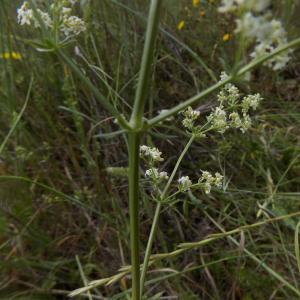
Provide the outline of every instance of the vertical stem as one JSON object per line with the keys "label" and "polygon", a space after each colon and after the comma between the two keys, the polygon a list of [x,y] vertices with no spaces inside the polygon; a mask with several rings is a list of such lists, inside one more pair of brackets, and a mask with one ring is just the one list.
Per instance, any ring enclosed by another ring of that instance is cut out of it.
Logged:
{"label": "vertical stem", "polygon": [[150,257],[154,238],[156,231],[159,217],[163,200],[167,197],[168,191],[177,171],[182,160],[189,148],[195,139],[195,135],[192,135],[189,140],[177,161],[169,179],[160,197],[160,202],[157,204],[154,217],[152,224],[150,233],[147,244],[144,260],[143,265],[142,267],[140,288],[141,292],[141,296],[142,298],[144,284],[148,267]]}
{"label": "vertical stem", "polygon": [[139,248],[139,154],[140,134],[136,132],[128,132],[129,140],[129,201],[130,223],[131,254],[132,278],[132,300],[140,300],[140,271]]}
{"label": "vertical stem", "polygon": [[132,275],[132,300],[140,300],[140,272],[139,249],[139,156],[140,134],[143,123],[143,118],[145,102],[148,93],[149,87],[148,88],[155,47],[155,43],[159,19],[160,8],[163,0],[151,0],[149,15],[148,20],[142,59],[141,64],[138,84],[135,97],[134,105],[131,116],[130,123],[131,127],[128,133],[129,139],[129,196],[130,218],[131,255]]}
{"label": "vertical stem", "polygon": [[130,121],[132,127],[137,129],[142,127],[142,120],[144,112],[145,100],[148,95],[149,87],[149,80],[151,73],[152,64],[154,55],[155,45],[156,38],[159,21],[159,17],[162,0],[151,0],[150,9],[147,24],[147,28],[144,47],[139,76],[138,86],[137,86],[134,105]]}

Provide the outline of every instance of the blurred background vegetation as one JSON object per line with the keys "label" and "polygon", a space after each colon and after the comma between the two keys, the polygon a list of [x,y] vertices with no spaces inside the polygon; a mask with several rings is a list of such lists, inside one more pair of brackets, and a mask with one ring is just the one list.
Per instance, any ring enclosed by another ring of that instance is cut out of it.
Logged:
{"label": "blurred background vegetation", "polygon": [[[116,273],[119,267],[130,263],[127,191],[127,179],[107,171],[107,167],[127,167],[126,136],[110,134],[119,128],[88,90],[57,57],[54,52],[42,52],[33,46],[32,40],[39,39],[38,32],[18,25],[16,21],[16,10],[23,2],[15,0],[0,0],[0,105],[1,141],[5,140],[9,131],[18,122],[1,152],[0,169],[0,252],[1,259],[0,298],[25,300],[54,299],[67,299],[67,292],[84,285],[85,281],[109,276]],[[172,251],[177,243],[202,240],[206,235],[220,231],[219,226],[227,230],[268,218],[298,211],[300,198],[300,84],[299,50],[294,50],[293,59],[283,71],[275,73],[262,66],[253,72],[249,79],[235,83],[246,93],[260,92],[265,99],[255,119],[255,125],[246,135],[233,131],[225,136],[215,134],[193,145],[182,165],[181,171],[192,178],[199,177],[200,169],[225,172],[227,189],[206,195],[201,192],[182,196],[181,201],[163,211],[153,253]],[[299,280],[300,276],[295,257],[294,244],[295,229],[298,219],[294,218],[278,223],[269,224],[234,237],[237,245],[227,238],[153,265],[149,277],[159,279],[148,288],[148,297],[159,294],[156,299],[241,299],[245,300],[274,299],[300,299],[297,295],[276,279],[279,275],[300,291]],[[155,73],[152,79],[152,91],[146,108],[147,118],[184,100],[214,83],[222,70],[230,71],[234,62],[237,41],[234,34],[234,19],[217,13],[218,1],[165,0],[155,61]],[[91,80],[124,115],[128,116],[132,105],[143,42],[148,3],[143,0],[85,0],[77,7],[88,25],[88,30],[64,50]],[[165,154],[165,169],[171,168],[187,140],[179,118],[151,130],[145,142],[154,144]],[[277,18],[282,19],[291,39],[299,35],[299,1],[275,1],[272,9]],[[145,248],[155,206],[145,186],[142,190],[141,226],[142,250]],[[90,299],[128,299],[121,293],[130,287],[130,278],[125,278],[112,286],[94,290]],[[215,104],[216,95],[209,95],[198,108],[204,114]],[[264,268],[264,264],[273,269],[273,275]],[[174,274],[168,280],[163,276],[167,274]],[[183,271],[190,267],[196,267],[190,272]],[[259,263],[250,256],[255,255]]]}

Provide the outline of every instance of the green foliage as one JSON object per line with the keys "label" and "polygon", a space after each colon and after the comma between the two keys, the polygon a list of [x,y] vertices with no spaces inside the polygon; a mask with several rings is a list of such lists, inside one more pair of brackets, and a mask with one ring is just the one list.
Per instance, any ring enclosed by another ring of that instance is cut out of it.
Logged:
{"label": "green foliage", "polygon": [[[4,0],[0,7],[0,53],[19,52],[23,59],[0,59],[0,133],[2,142],[15,122],[25,102],[31,77],[33,84],[27,106],[1,153],[0,168],[0,199],[1,299],[35,300],[44,299],[65,299],[68,292],[84,285],[75,256],[79,256],[84,276],[88,281],[115,275],[120,266],[130,264],[130,254],[127,193],[127,139],[84,82],[76,77],[67,63],[61,61],[55,53],[36,51],[34,30],[17,26],[15,12],[21,1]],[[249,81],[241,79],[235,83],[244,94],[260,92],[265,100],[254,122],[255,126],[245,135],[233,131],[224,138],[221,134],[212,134],[206,139],[193,143],[180,169],[196,181],[202,170],[224,170],[227,189],[207,195],[200,190],[180,196],[182,200],[171,204],[161,212],[157,234],[153,243],[153,253],[170,253],[178,243],[200,241],[210,234],[221,232],[213,220],[228,230],[277,216],[285,215],[299,210],[299,184],[300,116],[298,79],[299,71],[299,53],[295,52],[291,63],[284,71],[275,74],[263,67],[253,72]],[[242,250],[246,248],[298,289],[299,278],[294,250],[294,232],[299,219],[295,217],[276,224],[269,224],[235,237],[241,243],[238,247],[225,238],[150,266],[149,281],[159,278],[165,274],[175,276],[161,279],[150,290],[146,284],[147,296],[159,299],[161,293],[165,296],[177,296],[181,299],[268,299],[273,295],[274,299],[298,299],[293,292],[283,287],[280,282],[252,261]],[[230,71],[234,63],[233,49],[239,44],[233,32],[236,23],[228,17],[220,17],[216,10],[218,1],[202,1],[199,7],[193,7],[191,1],[168,1],[164,2],[154,66],[155,73],[150,79],[152,87],[146,107],[146,118],[155,117],[161,109],[170,108],[215,83],[222,70]],[[87,32],[62,50],[103,95],[105,100],[129,119],[137,83],[147,12],[145,1],[138,0],[132,1],[106,0],[102,1],[83,1],[83,6],[78,8],[88,24]],[[172,164],[184,148],[188,138],[180,123],[180,116],[149,130],[145,144],[156,145],[169,159],[167,163]],[[141,192],[143,206],[140,212],[141,251],[145,250],[155,206],[147,189]],[[278,16],[283,13],[291,36],[296,38],[299,31],[297,12],[299,5],[288,0],[283,12],[276,5],[274,9]],[[99,287],[92,295],[125,299],[126,290],[130,287],[130,279],[125,277],[109,287]],[[206,96],[199,105],[203,119],[215,102],[217,93]],[[176,27],[183,19],[186,25],[181,31]],[[206,267],[183,272],[193,265]],[[231,36],[227,42],[222,39],[227,32]]]}

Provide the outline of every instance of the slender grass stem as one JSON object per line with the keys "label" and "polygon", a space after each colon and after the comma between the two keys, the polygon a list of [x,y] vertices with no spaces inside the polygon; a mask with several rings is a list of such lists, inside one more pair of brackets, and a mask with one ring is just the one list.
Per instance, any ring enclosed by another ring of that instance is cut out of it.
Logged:
{"label": "slender grass stem", "polygon": [[154,239],[158,223],[160,213],[162,205],[162,202],[167,196],[168,191],[173,180],[175,176],[179,166],[183,158],[191,145],[195,138],[195,137],[196,136],[192,135],[181,154],[177,161],[175,166],[165,187],[160,197],[160,202],[157,204],[152,224],[150,233],[147,244],[144,260],[141,273],[141,280],[140,284],[141,298],[142,296],[144,283],[145,283],[146,274],[148,267],[151,254],[152,246]]}
{"label": "slender grass stem", "polygon": [[130,131],[132,129],[131,128],[128,123],[123,116],[117,110],[106,98],[94,85],[85,75],[73,61],[65,55],[61,49],[57,49],[57,53],[60,58],[65,62],[74,73],[81,81],[91,92],[106,110],[114,116],[118,121],[121,127]]}
{"label": "slender grass stem", "polygon": [[155,45],[156,38],[159,21],[159,17],[162,0],[152,0],[151,2],[148,20],[147,25],[146,37],[144,47],[140,71],[138,84],[136,92],[134,105],[131,117],[130,122],[133,128],[142,128],[142,120],[144,112],[145,101],[148,94],[149,78],[150,78],[153,59],[154,55]]}
{"label": "slender grass stem", "polygon": [[140,270],[139,247],[139,203],[138,199],[139,195],[139,156],[140,134],[135,132],[131,132],[133,133],[128,133],[129,137],[129,150],[128,148],[129,156],[129,200],[130,222],[131,255],[131,259],[132,269],[131,271],[132,275],[132,300],[140,300]]}
{"label": "slender grass stem", "polygon": [[140,300],[140,272],[139,249],[139,160],[140,133],[142,128],[145,101],[147,96],[149,79],[151,74],[151,70],[154,54],[157,31],[159,20],[160,9],[162,2],[161,0],[152,0],[151,2],[148,20],[143,53],[138,84],[135,97],[134,105],[131,116],[130,123],[132,130],[128,132],[129,140],[129,195],[130,217],[131,256],[132,272],[132,300]]}

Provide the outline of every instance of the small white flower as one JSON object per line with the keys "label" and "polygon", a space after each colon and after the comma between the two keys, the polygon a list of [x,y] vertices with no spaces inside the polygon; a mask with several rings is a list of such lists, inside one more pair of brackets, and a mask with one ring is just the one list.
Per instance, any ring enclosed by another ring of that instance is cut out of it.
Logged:
{"label": "small white flower", "polygon": [[222,186],[224,176],[222,175],[218,172],[216,172],[215,175],[215,179],[214,183],[217,188],[221,188]]}
{"label": "small white flower", "polygon": [[180,191],[185,191],[189,190],[192,185],[192,182],[189,178],[189,176],[184,176],[178,179],[179,186],[178,187]]}
{"label": "small white flower", "polygon": [[168,180],[169,177],[167,172],[163,171],[164,172],[159,172],[157,168],[152,168],[145,171],[145,177],[147,177],[155,181]]}
{"label": "small white flower", "polygon": [[153,168],[151,169],[146,170],[145,175],[145,177],[156,178],[157,178],[159,173],[158,170],[159,169]]}
{"label": "small white flower", "polygon": [[264,11],[270,4],[272,0],[222,0],[221,5],[219,8],[219,12],[224,13],[231,12],[235,12],[239,10],[252,10],[259,13]]}
{"label": "small white flower", "polygon": [[[53,23],[51,18],[50,17],[48,13],[41,11],[43,10],[37,9],[37,13],[38,13],[41,20],[46,28],[51,28]],[[34,27],[39,28],[40,26],[40,22],[36,17],[32,20],[34,20]]]}
{"label": "small white flower", "polygon": [[242,110],[244,114],[248,113],[249,109],[252,108],[254,110],[256,110],[262,100],[262,98],[258,92],[257,94],[251,95],[249,95],[243,98],[242,103]]}
{"label": "small white flower", "polygon": [[165,160],[161,157],[162,153],[158,149],[154,147],[152,148],[145,145],[141,145],[143,146],[140,146],[140,155],[145,157],[149,158],[155,162],[157,161],[161,161]]}
{"label": "small white flower", "polygon": [[33,18],[33,13],[32,9],[29,9],[29,3],[26,1],[24,1],[23,5],[18,9],[17,10],[17,20],[20,25],[31,25],[31,22]]}
{"label": "small white flower", "polygon": [[188,107],[185,111],[182,112],[182,114],[184,117],[183,121],[182,122],[183,126],[187,128],[190,132],[194,131],[195,127],[195,122],[198,118],[200,116],[200,112],[192,109],[192,107]]}
{"label": "small white flower", "polygon": [[231,122],[231,126],[235,128],[240,128],[242,125],[242,121],[238,113],[236,112],[232,112],[229,116],[229,118]]}
{"label": "small white flower", "polygon": [[168,180],[169,178],[168,173],[164,171],[163,171],[159,173],[159,178],[161,179]]}
{"label": "small white flower", "polygon": [[195,120],[200,116],[200,112],[192,109],[193,108],[189,106],[186,111],[183,112],[183,115],[187,118],[191,118],[189,119]]}
{"label": "small white flower", "polygon": [[78,35],[82,32],[86,30],[86,26],[84,21],[78,17],[76,16],[70,16],[68,17],[64,17],[63,22],[61,29],[65,36],[69,37]]}
{"label": "small white flower", "polygon": [[222,0],[221,5],[218,10],[219,10],[220,13],[224,13],[231,12],[235,11],[238,7],[236,1],[234,0]]}
{"label": "small white flower", "polygon": [[220,173],[216,172],[214,177],[210,172],[206,171],[202,171],[202,175],[199,179],[198,182],[200,185],[201,183],[205,193],[208,194],[210,193],[211,189],[212,186],[216,186],[217,188],[221,188],[222,186],[223,177]]}
{"label": "small white flower", "polygon": [[260,16],[256,17],[250,12],[246,12],[241,18],[236,20],[237,26],[235,30],[236,33],[243,33],[245,37],[250,38],[256,38],[258,34],[262,35],[266,30],[263,25],[263,18]]}
{"label": "small white flower", "polygon": [[251,127],[252,123],[251,119],[249,115],[244,115],[243,117],[242,124],[241,128],[240,128],[243,133],[244,133]]}
{"label": "small white flower", "polygon": [[65,17],[69,16],[71,13],[72,9],[68,7],[62,7],[62,15]]}
{"label": "small white flower", "polygon": [[207,117],[208,122],[212,123],[211,124],[211,127],[216,130],[220,133],[223,133],[229,128],[227,122],[227,116],[225,111],[224,111],[222,106],[218,107],[216,107],[214,111]]}
{"label": "small white flower", "polygon": [[220,77],[220,81],[223,81],[227,79],[228,78],[228,74],[224,71],[222,71]]}

